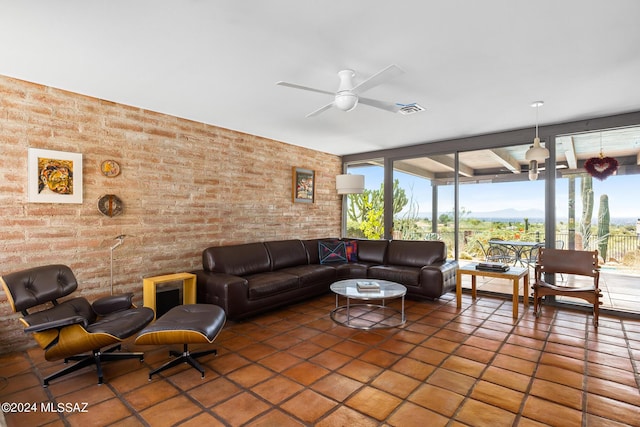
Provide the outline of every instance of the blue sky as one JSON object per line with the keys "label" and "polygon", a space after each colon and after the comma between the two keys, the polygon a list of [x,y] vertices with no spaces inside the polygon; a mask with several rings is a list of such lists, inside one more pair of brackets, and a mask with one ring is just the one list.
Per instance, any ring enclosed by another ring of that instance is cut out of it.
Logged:
{"label": "blue sky", "polygon": [[[460,192],[460,205],[472,213],[488,212],[505,209],[515,209],[522,210],[534,208],[544,210],[544,180],[540,179],[535,181],[462,185]],[[639,175],[611,176],[602,182],[593,178],[594,202],[594,217],[597,215],[601,194],[608,194],[611,218],[640,218]],[[419,212],[427,212],[431,210],[431,186],[428,180],[402,173],[395,173],[394,177],[399,179],[401,187],[405,189],[410,197],[412,188],[413,199],[419,204]],[[365,188],[370,189],[378,189],[383,180],[383,167],[348,168],[350,173],[365,174]],[[568,179],[557,180],[556,197],[558,210],[556,214],[558,218],[567,217]],[[453,186],[439,188],[441,212],[451,211],[453,207]],[[581,217],[580,179],[576,179],[576,217]]]}

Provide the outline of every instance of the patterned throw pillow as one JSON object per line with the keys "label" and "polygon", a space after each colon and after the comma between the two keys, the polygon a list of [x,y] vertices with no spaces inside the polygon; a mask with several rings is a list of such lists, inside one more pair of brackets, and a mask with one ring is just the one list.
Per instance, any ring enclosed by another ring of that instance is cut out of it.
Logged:
{"label": "patterned throw pillow", "polygon": [[345,243],[341,241],[337,240],[327,240],[318,242],[319,248],[319,254],[320,264],[324,264],[340,262],[347,262]]}
{"label": "patterned throw pillow", "polygon": [[358,249],[357,243],[359,243],[355,240],[348,240],[350,241],[345,241],[346,257],[348,262],[356,262],[358,261],[357,252],[357,247]]}

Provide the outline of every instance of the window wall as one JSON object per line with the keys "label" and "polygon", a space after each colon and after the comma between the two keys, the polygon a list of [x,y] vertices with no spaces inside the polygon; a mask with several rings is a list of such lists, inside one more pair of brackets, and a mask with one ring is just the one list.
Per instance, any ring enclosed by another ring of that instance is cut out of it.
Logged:
{"label": "window wall", "polygon": [[[606,253],[601,259],[604,284],[608,286],[603,308],[640,314],[640,289],[636,290],[640,267],[640,207],[633,204],[640,182],[640,126],[640,112],[624,115],[539,127],[541,141],[550,151],[550,158],[539,166],[538,178],[531,180],[525,154],[532,144],[534,129],[525,129],[362,154],[343,156],[349,173],[364,173],[367,191],[358,202],[349,199],[348,236],[357,237],[415,240],[442,239],[447,245],[449,256],[463,263],[485,259],[492,240],[504,240],[543,245],[567,249],[594,248]],[[584,163],[589,157],[614,157],[620,163],[616,173],[602,181],[585,174]],[[531,261],[524,249],[509,261],[524,265]],[[394,189],[385,191],[385,183]],[[374,212],[362,212],[374,206]],[[609,230],[604,226],[608,216]],[[569,300],[560,303],[575,303]]]}
{"label": "window wall", "polygon": [[[409,240],[442,239],[452,251],[457,247],[460,260],[484,260],[491,239],[539,243],[544,241],[544,174],[537,180],[529,181],[528,164],[524,160],[524,154],[530,145],[518,145],[493,149],[475,150],[458,153],[457,169],[454,153],[394,161],[394,206],[394,238]],[[456,192],[455,179],[456,169],[458,174],[458,203],[457,217],[455,208]],[[528,255],[524,249],[518,251],[520,255]],[[514,259],[514,263],[521,264],[525,262]]]}

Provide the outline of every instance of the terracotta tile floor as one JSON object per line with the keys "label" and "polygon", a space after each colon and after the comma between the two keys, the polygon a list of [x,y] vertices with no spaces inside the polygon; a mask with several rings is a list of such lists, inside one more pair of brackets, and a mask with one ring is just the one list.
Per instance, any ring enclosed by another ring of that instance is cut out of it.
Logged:
{"label": "terracotta tile floor", "polygon": [[[97,386],[94,368],[86,368],[71,376],[53,381],[47,389],[41,386],[41,376],[55,371],[61,363],[44,362],[39,348],[0,356],[0,400],[35,405],[37,411],[5,414],[7,426],[168,426],[172,425],[215,426],[387,426],[543,426],[640,426],[640,320],[602,316],[596,333],[587,313],[546,307],[538,320],[521,306],[519,319],[513,320],[510,300],[482,295],[474,302],[465,293],[461,311],[456,309],[453,293],[436,302],[406,301],[407,323],[403,328],[363,331],[336,325],[328,316],[336,301],[331,294],[241,322],[228,322],[214,344],[219,354],[200,359],[206,368],[206,378],[185,364],[148,379],[148,370],[168,360],[168,347],[136,347],[127,341],[126,349],[146,351],[143,364],[135,360],[105,363],[105,385]],[[86,407],[86,411],[43,411],[41,405],[52,402]]]}

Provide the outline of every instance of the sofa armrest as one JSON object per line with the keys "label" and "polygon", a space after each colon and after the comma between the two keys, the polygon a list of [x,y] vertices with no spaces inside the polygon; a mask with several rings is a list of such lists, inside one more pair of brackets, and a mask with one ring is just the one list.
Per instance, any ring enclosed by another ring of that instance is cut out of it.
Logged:
{"label": "sofa armrest", "polygon": [[201,270],[191,272],[197,277],[197,303],[214,304],[223,308],[228,316],[230,303],[233,301],[233,294],[237,298],[240,294],[244,295],[244,299],[248,298],[248,283],[243,277],[227,274]]}
{"label": "sofa armrest", "polygon": [[458,262],[455,260],[449,260],[437,263],[429,265],[424,266],[423,269],[430,269],[440,271],[441,274],[449,276],[453,276],[454,280],[458,266]]}
{"label": "sofa armrest", "polygon": [[427,296],[431,298],[438,298],[442,295],[455,289],[456,283],[456,273],[458,266],[458,262],[455,260],[448,260],[446,261],[422,267],[420,275],[420,285],[425,291]]}

